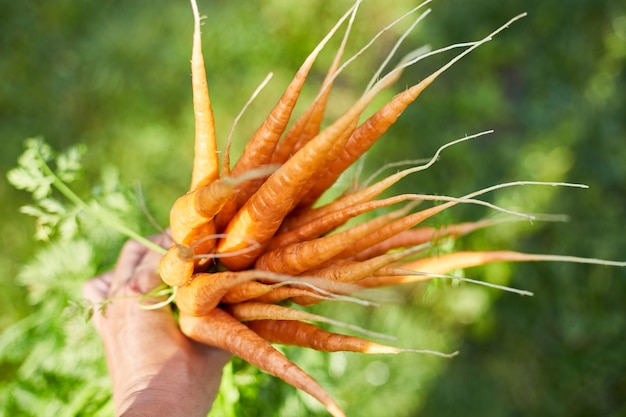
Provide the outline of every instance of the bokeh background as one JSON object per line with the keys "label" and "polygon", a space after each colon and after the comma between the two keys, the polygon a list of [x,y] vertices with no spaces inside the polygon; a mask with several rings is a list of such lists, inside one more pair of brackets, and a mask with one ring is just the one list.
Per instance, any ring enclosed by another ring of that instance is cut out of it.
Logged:
{"label": "bokeh background", "polygon": [[[101,180],[101,173],[115,168],[121,188],[128,187],[131,203],[138,183],[151,214],[165,226],[170,203],[187,188],[193,134],[189,68],[192,22],[189,3],[158,0],[143,2],[54,0],[45,2],[0,0],[0,198],[0,415],[111,415],[109,387],[101,351],[92,331],[66,308],[80,298],[80,283],[113,264],[122,239],[89,226],[70,241],[36,242],[34,221],[18,211],[31,197],[8,184],[5,173],[16,164],[26,138],[42,135],[56,150],[86,143],[85,172],[78,189],[87,196]],[[481,38],[520,12],[529,14],[440,77],[407,111],[365,158],[362,179],[382,164],[409,158],[426,158],[448,141],[487,129],[496,129],[490,137],[449,148],[433,168],[404,180],[394,192],[425,192],[459,196],[486,186],[516,179],[579,182],[589,185],[589,190],[526,187],[494,193],[490,201],[527,212],[565,213],[569,223],[509,223],[454,241],[455,249],[505,248],[526,251],[626,260],[626,71],[626,5],[619,0],[507,1],[434,0],[431,13],[406,40],[399,55],[426,44],[433,48]],[[398,336],[400,345],[462,351],[452,360],[412,355],[380,358],[286,350],[288,355],[319,379],[350,415],[626,416],[626,271],[618,268],[556,263],[493,265],[462,272],[467,276],[527,289],[536,295],[530,298],[468,285],[436,283],[377,293],[384,305],[379,309],[333,305],[320,308],[327,313]],[[270,70],[275,77],[242,119],[236,133],[235,157],[306,55],[349,5],[349,1],[215,1],[201,1],[205,58],[220,137],[224,140],[239,109]],[[219,400],[230,404],[214,414],[259,415],[325,415],[314,402],[284,384],[236,362],[231,380],[241,389]],[[336,116],[362,92],[373,72],[407,24],[396,27],[348,69],[337,84],[328,117]],[[386,24],[419,3],[406,0],[364,3],[356,21],[349,51],[354,52]],[[385,98],[420,79],[452,55],[432,58],[409,70]],[[489,212],[463,206],[435,220],[434,224],[479,219]],[[330,50],[321,56],[302,103],[310,100],[333,54]],[[141,209],[132,204],[127,218],[143,233],[154,233]]]}

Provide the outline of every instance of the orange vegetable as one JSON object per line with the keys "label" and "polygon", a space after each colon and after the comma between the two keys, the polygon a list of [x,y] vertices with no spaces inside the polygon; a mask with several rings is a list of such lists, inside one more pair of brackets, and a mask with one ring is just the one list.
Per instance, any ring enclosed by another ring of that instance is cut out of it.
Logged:
{"label": "orange vegetable", "polygon": [[236,355],[262,370],[280,378],[286,382],[311,395],[322,403],[334,417],[346,417],[339,406],[317,382],[305,372],[286,358],[283,354],[271,346],[269,342],[220,308],[215,308],[207,315],[197,317],[180,314],[180,324],[182,332],[195,341],[226,350]]}

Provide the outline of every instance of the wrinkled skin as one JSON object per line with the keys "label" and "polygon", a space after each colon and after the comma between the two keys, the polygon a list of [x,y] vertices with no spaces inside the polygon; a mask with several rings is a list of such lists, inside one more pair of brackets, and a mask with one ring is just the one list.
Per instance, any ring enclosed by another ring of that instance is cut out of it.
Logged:
{"label": "wrinkled skin", "polygon": [[[96,305],[106,299],[114,299],[107,307],[104,315],[96,311],[93,317],[93,323],[103,342],[112,383],[115,415],[127,417],[150,416],[207,416],[218,390],[223,367],[230,358],[228,353],[193,342],[181,333],[169,306],[154,310],[144,310],[139,307],[138,297],[149,292],[162,283],[156,269],[161,256],[136,242],[130,240],[123,249],[114,270],[94,278],[84,285],[84,297]],[[160,236],[153,239],[158,244],[167,245],[166,237]],[[160,301],[153,299],[142,301],[146,303]]]}

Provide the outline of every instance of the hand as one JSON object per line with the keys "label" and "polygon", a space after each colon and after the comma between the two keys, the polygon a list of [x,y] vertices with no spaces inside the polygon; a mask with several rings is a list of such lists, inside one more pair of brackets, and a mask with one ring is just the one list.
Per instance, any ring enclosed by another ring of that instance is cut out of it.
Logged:
{"label": "hand", "polygon": [[[205,346],[190,340],[181,333],[169,307],[165,307],[155,310],[144,310],[139,307],[139,296],[146,294],[162,283],[157,273],[160,256],[134,241],[130,241],[124,246],[114,270],[99,276],[86,283],[84,287],[84,296],[95,305],[107,299],[113,300],[107,307],[103,316],[96,308],[93,322],[104,343],[107,362],[112,381],[115,415],[127,417],[152,416],[207,416],[218,390],[223,368],[231,355],[221,350]],[[162,245],[167,242],[163,235],[153,240]]]}

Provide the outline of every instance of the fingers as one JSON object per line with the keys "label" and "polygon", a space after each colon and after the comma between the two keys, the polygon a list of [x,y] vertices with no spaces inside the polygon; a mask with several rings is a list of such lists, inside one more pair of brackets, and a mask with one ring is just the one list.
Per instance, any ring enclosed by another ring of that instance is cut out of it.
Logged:
{"label": "fingers", "polygon": [[142,294],[148,293],[158,286],[162,284],[162,281],[158,273],[158,266],[162,255],[153,251],[147,251],[139,262],[132,278],[128,284],[130,289],[134,292]]}
{"label": "fingers", "polygon": [[108,297],[110,287],[111,283],[112,272],[108,272],[93,278],[86,283],[83,288],[83,295],[85,299],[95,304],[101,302]]}
{"label": "fingers", "polygon": [[[107,299],[110,291],[112,272],[107,272],[88,281],[83,287],[83,294],[84,298],[95,306],[98,306]],[[101,333],[103,316],[99,311],[95,311],[92,317],[94,325],[99,332]]]}
{"label": "fingers", "polygon": [[[126,296],[141,295],[148,293],[162,283],[157,271],[161,255],[148,249],[137,241],[128,241],[123,247],[114,270],[100,275],[85,283],[83,290],[84,298],[96,306],[109,299]],[[165,235],[159,235],[150,238],[153,242],[163,246],[168,244],[169,238]],[[97,328],[102,319],[100,314],[95,314],[94,319]]]}
{"label": "fingers", "polygon": [[124,244],[113,273],[110,291],[110,295],[118,295],[122,293],[126,294],[125,288],[134,276],[138,266],[149,251],[146,247],[135,241],[131,240]]}
{"label": "fingers", "polygon": [[[146,294],[162,283],[157,270],[159,262],[162,256],[161,254],[150,250],[138,242],[130,240],[124,245],[117,263],[113,277],[111,288],[110,295],[122,293],[129,295]],[[150,240],[162,246],[166,244],[168,240],[167,236],[163,235],[150,237]]]}

